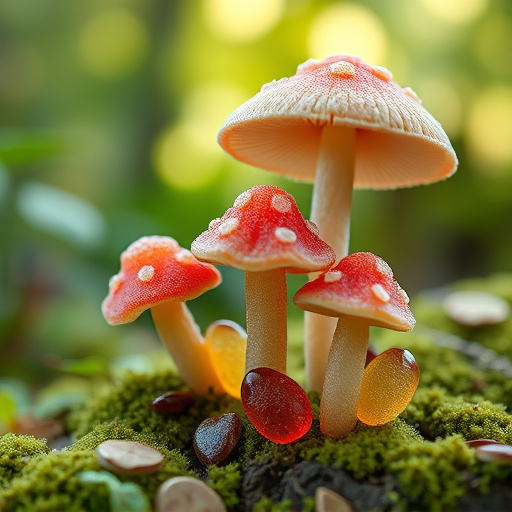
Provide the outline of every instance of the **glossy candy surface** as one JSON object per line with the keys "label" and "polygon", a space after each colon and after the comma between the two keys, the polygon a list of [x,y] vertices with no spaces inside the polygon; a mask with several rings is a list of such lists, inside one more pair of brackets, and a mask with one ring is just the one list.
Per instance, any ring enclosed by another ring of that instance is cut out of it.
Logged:
{"label": "glossy candy surface", "polygon": [[268,439],[276,443],[285,444],[295,441],[307,433],[311,426],[313,417],[311,405],[303,389],[293,380],[281,372],[268,368],[255,368],[248,373],[242,382],[241,393],[242,403],[247,416],[258,432]]}
{"label": "glossy candy surface", "polygon": [[234,322],[227,320],[220,320],[211,324],[206,331],[205,336],[205,344],[209,352],[211,360],[223,387],[227,393],[236,398],[240,399],[240,388],[245,372],[245,358],[247,335],[244,329]]}
{"label": "glossy candy surface", "polygon": [[195,433],[193,443],[195,453],[202,464],[206,466],[215,465],[219,465],[226,461],[237,446],[243,427],[242,423],[238,416],[234,413],[229,413],[219,417],[214,417],[206,419],[200,424]]}
{"label": "glossy candy surface", "polygon": [[365,369],[360,392],[357,413],[358,419],[364,423],[373,426],[382,425],[392,420],[402,412],[410,401],[418,385],[420,373],[414,357],[409,351],[396,348],[392,348],[378,355]]}
{"label": "glossy candy surface", "polygon": [[168,416],[178,414],[188,409],[194,402],[194,398],[192,394],[186,391],[170,391],[156,398],[152,403],[152,408],[157,412],[163,415]]}

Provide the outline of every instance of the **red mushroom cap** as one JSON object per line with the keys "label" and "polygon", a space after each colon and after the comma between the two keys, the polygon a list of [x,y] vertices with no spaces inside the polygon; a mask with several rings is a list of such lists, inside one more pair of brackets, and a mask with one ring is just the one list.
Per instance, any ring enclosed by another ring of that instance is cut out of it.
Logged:
{"label": "red mushroom cap", "polygon": [[294,303],[300,308],[327,316],[335,316],[348,315],[368,318],[371,325],[402,331],[412,330],[415,320],[409,308],[407,295],[393,278],[392,270],[386,262],[372,253],[358,252],[350,255],[342,259],[339,264],[302,287],[294,296]]}
{"label": "red mushroom cap", "polygon": [[260,92],[243,104],[229,116],[219,133],[219,144],[232,156],[246,163],[300,180],[314,181],[323,125],[338,125],[357,128],[354,187],[383,189],[412,186],[434,182],[449,177],[457,168],[457,158],[448,138],[438,121],[424,108],[416,94],[409,88],[402,89],[392,78],[391,72],[384,68],[367,64],[357,57],[336,54],[320,62],[312,59],[299,66],[296,75],[263,85]]}
{"label": "red mushroom cap", "polygon": [[240,195],[222,217],[211,222],[209,228],[194,240],[191,250],[200,260],[212,263],[227,265],[246,271],[261,271],[279,268],[283,268],[292,273],[304,273],[326,269],[334,263],[335,255],[332,249],[318,237],[313,223],[304,220],[292,196],[278,187],[267,185],[252,187]]}
{"label": "red mushroom cap", "polygon": [[139,239],[130,245],[121,255],[121,270],[111,278],[109,285],[109,293],[102,304],[102,312],[108,323],[114,325],[132,322],[145,310],[165,301],[185,301],[190,300],[219,285],[221,281],[221,276],[217,269],[211,265],[200,262],[187,250],[183,248],[171,237],[159,236],[147,236]]}

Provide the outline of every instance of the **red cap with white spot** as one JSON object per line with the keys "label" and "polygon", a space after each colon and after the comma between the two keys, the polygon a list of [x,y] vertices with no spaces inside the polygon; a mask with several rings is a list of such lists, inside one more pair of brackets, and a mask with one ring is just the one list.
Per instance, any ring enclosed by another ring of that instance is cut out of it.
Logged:
{"label": "red cap with white spot", "polygon": [[108,323],[114,325],[132,322],[144,311],[162,302],[169,301],[183,302],[193,299],[220,284],[221,276],[217,269],[211,265],[198,261],[191,252],[181,247],[173,238],[164,236],[147,236],[139,239],[130,245],[121,255],[121,270],[111,278],[109,285],[109,293],[102,304],[102,312]]}
{"label": "red cap with white spot", "polygon": [[324,315],[337,317],[343,315],[363,317],[369,319],[371,325],[401,331],[410,331],[416,322],[408,305],[409,301],[406,293],[393,278],[393,272],[387,263],[376,255],[366,252],[358,252],[345,257],[334,267],[321,275],[315,280],[305,284],[294,296],[294,303],[302,309]]}
{"label": "red cap with white spot", "polygon": [[327,268],[335,262],[335,255],[332,249],[318,237],[315,225],[303,218],[292,196],[278,187],[267,185],[260,185],[252,188],[242,193],[222,217],[211,222],[208,230],[199,235],[192,244],[191,250],[200,260],[217,264],[228,265],[249,272],[254,272],[282,268],[292,273],[306,273]]}
{"label": "red cap with white spot", "polygon": [[390,71],[382,67],[367,64],[357,57],[346,55],[335,55],[320,61],[311,59],[299,66],[296,74],[264,85],[259,93],[239,107],[228,117],[218,136],[219,144],[232,156],[246,163],[300,180],[314,181],[319,153],[323,127],[332,125],[349,127],[357,129],[354,176],[354,187],[386,189],[431,183],[448,177],[456,171],[457,158],[448,138],[440,124],[422,105],[417,95],[409,87],[401,88],[394,80]]}

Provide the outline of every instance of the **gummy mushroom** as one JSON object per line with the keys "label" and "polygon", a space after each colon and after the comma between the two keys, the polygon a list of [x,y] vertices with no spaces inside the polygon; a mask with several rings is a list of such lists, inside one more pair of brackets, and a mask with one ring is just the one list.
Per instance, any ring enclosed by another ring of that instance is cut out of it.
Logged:
{"label": "gummy mushroom", "polygon": [[[318,225],[320,237],[334,249],[338,260],[348,254],[351,196],[353,188],[392,189],[431,183],[448,177],[456,171],[457,158],[448,138],[441,126],[427,111],[416,94],[409,88],[402,89],[393,79],[391,72],[382,67],[369,65],[355,56],[335,55],[320,61],[311,59],[300,65],[295,75],[265,84],[259,93],[242,105],[229,116],[219,133],[219,144],[232,156],[246,163],[299,180],[314,181],[311,220]],[[331,321],[306,314],[306,357],[307,389],[321,390],[327,354],[334,326]]]}
{"label": "gummy mushroom", "polygon": [[303,286],[294,296],[294,303],[302,309],[323,315],[339,317],[328,357],[325,380],[322,393],[320,411],[320,425],[323,433],[337,439],[344,437],[352,430],[357,420],[357,410],[368,345],[370,325],[401,331],[409,331],[414,327],[415,320],[408,306],[409,301],[407,295],[394,280],[392,270],[386,262],[372,253],[358,252],[345,257],[333,268]]}
{"label": "gummy mushroom", "polygon": [[326,269],[334,263],[335,255],[331,248],[316,235],[316,226],[304,220],[292,196],[275,186],[264,185],[254,187],[242,193],[222,217],[211,222],[208,228],[193,241],[191,250],[198,259],[206,262],[231,266],[245,271],[247,340],[245,373],[257,367],[267,367],[286,374],[287,336],[287,290],[285,272],[304,273]]}
{"label": "gummy mushroom", "polygon": [[108,296],[102,302],[102,312],[108,323],[112,325],[128,323],[138,318],[143,311],[150,309],[154,323],[160,338],[172,356],[179,373],[187,385],[197,393],[204,394],[211,389],[216,393],[223,393],[223,389],[212,365],[199,329],[185,303],[220,284],[221,276],[215,267],[198,261],[191,252],[183,248],[171,237],[159,236],[147,236],[139,239],[130,245],[121,255],[121,270],[110,279]]}

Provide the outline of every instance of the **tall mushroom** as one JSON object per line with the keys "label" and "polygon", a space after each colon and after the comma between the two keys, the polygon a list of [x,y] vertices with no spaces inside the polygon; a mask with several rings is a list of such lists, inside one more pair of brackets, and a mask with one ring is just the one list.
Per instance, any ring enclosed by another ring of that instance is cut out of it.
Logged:
{"label": "tall mushroom", "polygon": [[[219,143],[232,156],[246,163],[300,180],[314,181],[311,220],[317,224],[320,236],[334,249],[338,260],[348,254],[349,231],[352,188],[392,189],[431,183],[448,177],[456,170],[457,159],[449,140],[439,123],[428,113],[415,93],[409,88],[403,89],[393,81],[391,72],[381,66],[371,66],[354,56],[336,55],[321,61],[311,59],[299,66],[296,75],[264,85],[259,93],[242,105],[229,116],[219,133]],[[306,315],[306,368],[308,389],[321,390],[327,355],[334,324],[314,315]]]}
{"label": "tall mushroom", "polygon": [[145,309],[150,309],[159,336],[171,355],[181,377],[195,392],[205,394],[211,389],[218,394],[224,391],[213,367],[199,329],[185,303],[220,284],[221,276],[215,267],[198,261],[189,251],[183,248],[171,237],[159,236],[147,236],[139,239],[130,245],[121,255],[121,270],[110,279],[108,296],[102,302],[102,312],[108,323],[112,325],[128,323],[134,321]]}
{"label": "tall mushroom", "polygon": [[358,252],[345,257],[334,267],[314,280],[307,283],[294,296],[294,302],[299,308],[319,314],[339,318],[329,353],[320,407],[320,424],[323,433],[337,439],[346,436],[353,428],[357,420],[357,407],[366,358],[369,336],[369,327],[373,325],[400,331],[409,331],[414,327],[415,320],[409,308],[407,295],[394,280],[392,270],[385,261],[371,253]]}
{"label": "tall mushroom", "polygon": [[246,372],[258,367],[268,367],[286,374],[287,336],[287,290],[285,272],[306,273],[328,268],[334,263],[335,255],[331,248],[316,235],[316,226],[304,220],[292,196],[275,186],[263,185],[251,188],[240,195],[222,217],[211,222],[208,230],[197,237],[192,244],[191,250],[198,259],[211,263],[229,265],[245,271],[246,279],[247,346],[246,353]]}

